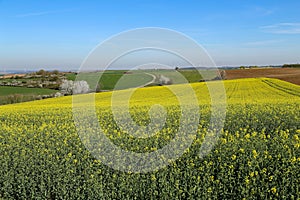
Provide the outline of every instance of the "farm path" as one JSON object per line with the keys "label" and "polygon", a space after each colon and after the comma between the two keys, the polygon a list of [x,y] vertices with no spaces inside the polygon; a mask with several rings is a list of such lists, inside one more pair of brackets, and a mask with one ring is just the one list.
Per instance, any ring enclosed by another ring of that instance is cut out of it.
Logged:
{"label": "farm path", "polygon": [[141,88],[151,84],[155,82],[156,78],[156,76],[152,74],[146,72],[144,73],[152,77],[153,79],[145,84],[144,84],[138,87],[140,87]]}

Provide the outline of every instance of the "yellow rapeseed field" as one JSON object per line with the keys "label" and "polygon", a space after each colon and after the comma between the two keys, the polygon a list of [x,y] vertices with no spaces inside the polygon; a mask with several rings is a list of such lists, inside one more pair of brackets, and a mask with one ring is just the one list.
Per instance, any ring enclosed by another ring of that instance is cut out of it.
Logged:
{"label": "yellow rapeseed field", "polygon": [[[199,103],[200,119],[196,129],[197,134],[189,148],[176,160],[164,168],[144,173],[123,172],[112,169],[91,155],[82,142],[94,142],[90,138],[80,137],[74,123],[71,96],[4,106],[0,106],[0,199],[188,199],[300,199],[300,87],[280,80],[263,78],[224,81],[227,101],[226,114],[226,119],[219,139],[209,154],[203,158],[198,155],[205,135],[209,134],[208,127],[210,119],[210,98],[206,83],[195,83],[191,85],[194,90]],[[126,90],[113,93],[109,92],[83,95],[82,100],[95,95],[95,108],[99,122],[91,122],[87,119],[91,116],[86,116],[86,123],[99,123],[106,136],[116,145],[129,151],[144,153],[153,152],[162,148],[170,142],[179,128],[181,119],[181,109],[178,95],[184,97],[190,95],[184,90],[179,89],[184,85],[175,85],[167,87],[152,87],[137,89],[132,95],[129,102],[130,115],[134,122],[145,126],[151,122],[148,112],[152,105],[159,104],[165,108],[166,116],[165,124],[153,136],[146,138],[134,138],[129,131],[123,131],[116,122],[112,110],[112,95],[118,95],[119,99],[113,101],[114,107],[123,104],[122,95],[126,96]],[[169,89],[173,87],[182,93],[175,95]]]}

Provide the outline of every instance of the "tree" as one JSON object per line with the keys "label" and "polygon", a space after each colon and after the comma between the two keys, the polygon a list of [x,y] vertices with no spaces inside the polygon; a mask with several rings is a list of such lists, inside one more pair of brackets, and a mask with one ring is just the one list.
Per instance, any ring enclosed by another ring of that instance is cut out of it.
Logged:
{"label": "tree", "polygon": [[225,80],[226,78],[226,72],[227,71],[223,70],[220,72],[220,76],[222,80]]}
{"label": "tree", "polygon": [[90,90],[88,83],[85,81],[77,81],[67,80],[63,80],[63,81],[60,87],[62,94],[68,95],[77,94],[81,94],[88,93]]}
{"label": "tree", "polygon": [[75,81],[74,83],[73,90],[73,94],[83,94],[88,93],[90,89],[88,83],[85,81]]}
{"label": "tree", "polygon": [[162,85],[171,85],[172,84],[172,80],[169,78],[165,76],[161,75],[159,77],[159,84]]}
{"label": "tree", "polygon": [[73,89],[73,85],[74,85],[72,80],[63,80],[63,81],[60,87],[62,94],[68,95],[72,94]]}
{"label": "tree", "polygon": [[58,75],[59,73],[59,71],[57,70],[53,70],[52,74]]}
{"label": "tree", "polygon": [[37,72],[35,73],[38,75],[46,76],[44,75],[46,75],[46,71],[42,69]]}

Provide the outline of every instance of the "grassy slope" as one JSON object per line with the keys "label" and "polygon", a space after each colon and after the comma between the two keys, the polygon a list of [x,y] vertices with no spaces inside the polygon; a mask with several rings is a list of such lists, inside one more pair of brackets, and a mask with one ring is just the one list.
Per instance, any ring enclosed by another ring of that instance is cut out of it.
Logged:
{"label": "grassy slope", "polygon": [[0,86],[0,105],[17,103],[31,101],[35,100],[38,95],[48,95],[53,94],[57,92],[56,90],[47,89],[37,88],[14,87],[6,86]]}
{"label": "grassy slope", "polygon": [[[208,75],[207,70],[197,71],[199,70],[189,69],[182,69],[175,71],[177,70],[165,70],[162,69],[158,70],[145,70],[144,72],[152,74],[158,77],[160,76],[158,75],[162,75],[171,79],[174,85],[175,84],[192,83],[199,82],[202,78],[203,80],[202,75]],[[160,82],[156,81],[156,85],[157,84]],[[214,78],[215,76],[211,77]]]}
{"label": "grassy slope", "polygon": [[[100,78],[99,82],[102,90],[113,90],[118,82],[118,88],[119,89],[124,89],[138,86],[143,85],[152,80],[152,77],[140,71],[136,71],[129,74],[123,74],[127,71],[121,70],[109,70],[102,73],[103,72],[91,73],[82,73],[80,74],[81,78],[77,78],[79,80],[86,80],[89,84],[91,88],[95,87],[94,83]],[[77,75],[73,74],[69,74],[68,77],[69,80],[75,80]],[[120,80],[121,81],[119,84],[118,81]],[[93,81],[88,81],[91,80]]]}
{"label": "grassy slope", "polygon": [[[132,74],[123,74],[127,71],[123,70],[110,70],[103,72],[105,73],[100,72],[94,73],[85,73],[85,79],[97,79],[101,75],[100,85],[101,85],[103,90],[113,90],[117,82],[122,78],[124,82],[124,86],[123,89],[133,87],[138,85],[142,85],[152,80],[152,77],[144,73],[152,74],[156,76],[163,75],[171,79],[174,84],[191,83],[198,82],[202,79],[201,75],[208,76],[212,78],[216,77],[214,72],[212,76],[208,70],[204,70],[200,71],[191,69],[185,70],[186,69],[181,69],[177,71],[173,70],[139,70],[131,71]],[[70,80],[75,80],[77,75],[73,74],[68,74],[67,77]],[[157,85],[159,82],[156,80],[155,84]]]}
{"label": "grassy slope", "polygon": [[4,96],[16,94],[29,95],[45,95],[52,94],[56,92],[56,90],[47,89],[37,88],[32,88],[16,87],[4,86],[0,86],[0,96]]}

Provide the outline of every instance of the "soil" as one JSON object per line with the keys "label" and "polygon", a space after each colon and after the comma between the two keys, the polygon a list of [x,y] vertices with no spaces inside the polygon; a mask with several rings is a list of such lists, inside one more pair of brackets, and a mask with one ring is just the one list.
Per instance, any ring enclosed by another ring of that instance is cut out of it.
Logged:
{"label": "soil", "polygon": [[230,79],[249,78],[256,78],[260,77],[275,78],[289,82],[295,84],[300,85],[300,69],[298,68],[260,68],[256,69],[240,69],[226,70],[226,79]]}

